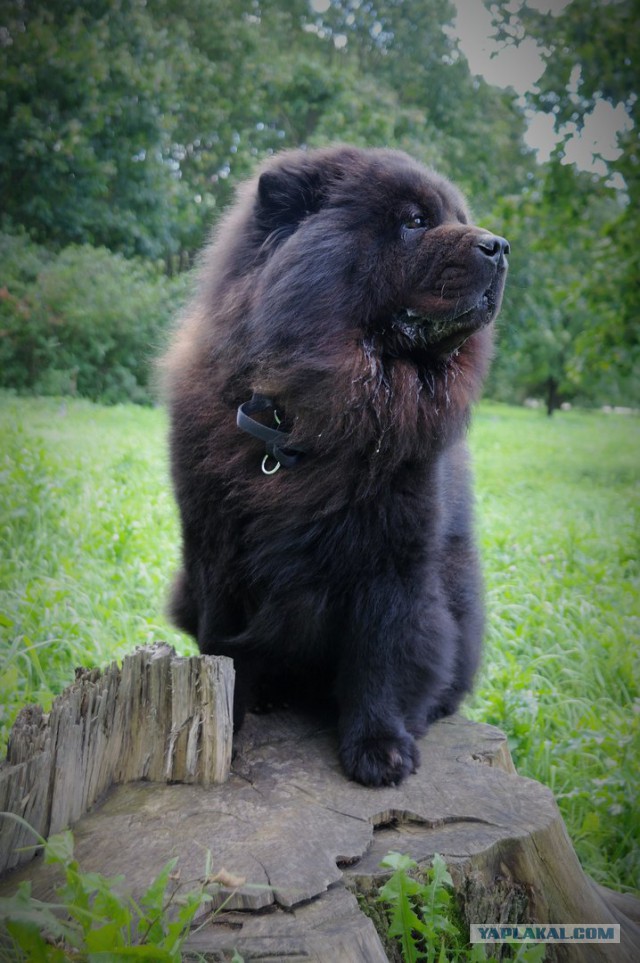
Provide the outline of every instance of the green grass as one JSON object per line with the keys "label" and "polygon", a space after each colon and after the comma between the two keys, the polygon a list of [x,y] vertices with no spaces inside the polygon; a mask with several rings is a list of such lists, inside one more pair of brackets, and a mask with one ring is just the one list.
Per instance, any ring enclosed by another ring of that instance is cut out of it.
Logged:
{"label": "green grass", "polygon": [[[555,793],[583,864],[596,879],[622,889],[640,887],[640,832],[635,808],[640,792],[640,697],[638,679],[638,452],[640,448],[640,418],[580,412],[560,413],[550,420],[539,412],[486,404],[478,410],[471,435],[477,482],[478,524],[483,549],[489,621],[484,662],[476,692],[465,713],[506,729],[518,770],[549,785]],[[1,564],[0,737],[5,737],[19,706],[32,699],[46,703],[72,680],[74,666],[102,664],[154,639],[167,640],[182,652],[194,651],[191,642],[171,628],[162,616],[167,587],[179,554],[178,524],[168,479],[164,412],[130,406],[103,408],[84,402],[0,397],[3,556]]]}
{"label": "green grass", "polygon": [[179,544],[177,520],[168,478],[164,417],[162,411],[128,406],[104,408],[85,402],[61,402],[50,399],[15,399],[0,395],[2,510],[1,614],[0,683],[0,723],[6,727],[18,705],[27,700],[47,702],[73,679],[74,666],[106,663],[137,646],[162,638],[185,652],[191,645],[165,621],[163,614],[168,581],[178,559]]}
{"label": "green grass", "polygon": [[640,888],[640,855],[637,801],[640,796],[640,741],[638,543],[639,524],[638,455],[640,448],[639,418],[579,412],[561,413],[549,419],[541,413],[486,404],[478,411],[472,435],[478,489],[478,526],[482,537],[489,623],[483,669],[467,714],[505,728],[519,772],[544,782],[554,791],[583,864],[597,880],[622,888]]}

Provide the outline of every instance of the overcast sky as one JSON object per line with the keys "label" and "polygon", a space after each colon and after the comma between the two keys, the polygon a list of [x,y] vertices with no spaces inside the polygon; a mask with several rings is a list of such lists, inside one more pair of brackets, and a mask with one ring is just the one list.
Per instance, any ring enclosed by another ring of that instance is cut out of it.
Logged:
{"label": "overcast sky", "polygon": [[[517,47],[500,48],[492,38],[491,16],[481,0],[453,0],[457,13],[455,31],[459,37],[461,48],[468,60],[472,73],[481,74],[488,82],[501,86],[511,86],[521,94],[532,88],[541,75],[544,66],[534,41],[527,38]],[[602,161],[594,161],[592,154],[596,151],[610,161],[620,154],[616,144],[616,132],[631,123],[622,105],[616,108],[601,101],[585,125],[583,136],[575,139],[568,145],[567,158],[583,168],[605,173],[606,168]],[[527,139],[530,145],[537,148],[540,161],[546,160],[555,142],[552,117],[538,113],[531,116]],[[528,0],[529,5],[545,12],[559,13],[570,0]]]}

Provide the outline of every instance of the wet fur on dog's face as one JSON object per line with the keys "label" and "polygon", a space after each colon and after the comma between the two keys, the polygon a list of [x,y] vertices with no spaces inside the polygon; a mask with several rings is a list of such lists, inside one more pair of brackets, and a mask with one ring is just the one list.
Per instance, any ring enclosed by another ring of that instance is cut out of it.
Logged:
{"label": "wet fur on dog's face", "polygon": [[[478,663],[483,627],[481,582],[472,529],[470,484],[463,436],[491,357],[493,320],[502,300],[508,242],[471,224],[462,195],[446,180],[399,152],[342,147],[279,155],[243,187],[202,258],[199,291],[187,309],[164,364],[171,423],[172,473],[182,524],[183,566],[174,586],[170,612],[177,625],[194,635],[202,652],[232,656],[236,671],[235,722],[257,703],[306,703],[321,696],[333,701],[342,764],[348,776],[367,785],[397,784],[419,764],[416,740],[434,719],[454,711],[471,684]],[[261,472],[265,443],[236,427],[236,410],[256,393],[271,400],[260,417],[274,425],[276,413],[301,458],[267,477]]]}

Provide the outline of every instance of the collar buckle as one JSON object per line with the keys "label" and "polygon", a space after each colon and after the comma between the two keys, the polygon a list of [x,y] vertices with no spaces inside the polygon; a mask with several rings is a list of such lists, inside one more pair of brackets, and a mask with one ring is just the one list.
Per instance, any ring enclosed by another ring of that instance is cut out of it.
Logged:
{"label": "collar buckle", "polygon": [[[281,421],[274,400],[255,392],[250,400],[240,405],[237,411],[236,425],[242,430],[265,443],[266,453],[262,462],[262,470],[264,474],[271,475],[275,474],[280,467],[290,468],[297,464],[305,453],[302,449],[287,444],[291,434],[280,427]],[[270,428],[255,420],[251,415],[265,411],[272,409],[277,428]],[[268,467],[270,458],[276,462],[275,467]]]}

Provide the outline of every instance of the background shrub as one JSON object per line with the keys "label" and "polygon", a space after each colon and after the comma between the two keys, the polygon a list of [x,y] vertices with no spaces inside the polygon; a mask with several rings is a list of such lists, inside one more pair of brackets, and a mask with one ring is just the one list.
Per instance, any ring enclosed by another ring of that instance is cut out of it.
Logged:
{"label": "background shrub", "polygon": [[128,400],[144,404],[153,400],[153,360],[161,351],[168,327],[189,284],[188,275],[168,279],[153,263],[127,259],[104,248],[81,245],[67,246],[57,256],[30,242],[25,236],[0,235],[0,377],[2,385],[22,393],[53,395],[77,395],[108,404]]}

